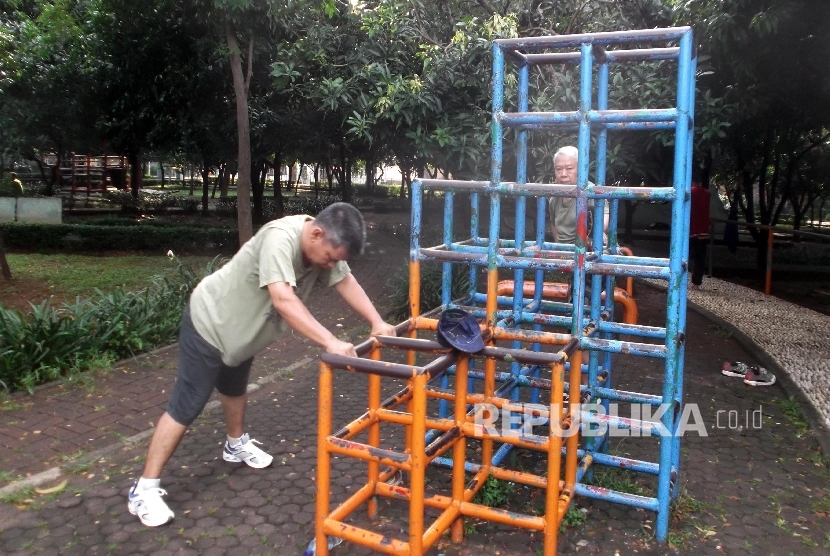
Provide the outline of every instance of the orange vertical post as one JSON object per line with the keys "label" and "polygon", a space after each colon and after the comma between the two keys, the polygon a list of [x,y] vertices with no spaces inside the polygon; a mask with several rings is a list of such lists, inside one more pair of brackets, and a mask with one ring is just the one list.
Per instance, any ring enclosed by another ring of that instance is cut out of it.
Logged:
{"label": "orange vertical post", "polygon": [[[420,316],[420,291],[421,287],[420,280],[420,260],[410,260],[409,267],[409,297],[410,317],[413,323],[416,318]],[[412,426],[408,425],[405,428],[405,449],[410,450],[412,443]],[[407,363],[410,365],[416,365],[416,355],[415,351],[411,350],[407,352]],[[410,398],[406,405],[406,411],[410,414],[414,413],[413,406],[413,398]],[[417,338],[417,331],[415,326],[411,326],[408,337],[413,338]]]}
{"label": "orange vertical post", "polygon": [[332,426],[333,368],[322,361],[319,368],[318,403],[318,438],[317,442],[318,454],[316,480],[317,484],[316,515],[315,527],[316,555],[321,556],[328,556],[328,550],[327,539],[324,533],[324,523],[329,514],[330,498],[329,490],[331,457],[328,449],[326,440],[331,433]]}
{"label": "orange vertical post", "polygon": [[565,373],[563,363],[556,363],[551,370],[551,390],[549,410],[549,441],[547,469],[547,483],[545,503],[545,514],[543,552],[544,556],[555,556],[558,541],[559,515],[559,482],[561,474],[561,464],[562,430],[561,431]]}
{"label": "orange vertical post", "polygon": [[[469,356],[463,356],[458,361],[456,365],[455,395],[454,404],[454,414],[455,426],[461,428],[466,423]],[[453,503],[459,504],[464,500],[465,482],[466,438],[462,435],[453,446],[452,493]],[[459,518],[451,525],[451,538],[454,543],[461,543],[463,539],[463,518]]]}
{"label": "orange vertical post", "polygon": [[[373,373],[368,376],[369,386],[369,393],[368,406],[370,414],[378,410],[381,404],[381,376]],[[369,426],[368,433],[368,444],[375,447],[379,447],[381,438],[380,423],[376,420]],[[368,481],[374,486],[379,482],[380,467],[379,463],[375,461],[368,461]],[[367,503],[367,514],[369,518],[375,518],[377,513],[377,500],[374,495]],[[381,348],[374,348],[368,357],[373,360],[381,360]]]}
{"label": "orange vertical post", "polygon": [[566,442],[566,457],[565,480],[566,488],[572,488],[576,481],[577,459],[578,442],[579,440],[578,432],[571,432],[575,426],[575,431],[578,431],[579,425],[578,414],[580,410],[580,389],[582,373],[581,373],[582,351],[576,350],[570,360],[569,389],[569,405],[568,416],[570,423],[571,430],[567,431],[568,436]]}
{"label": "orange vertical post", "polygon": [[413,386],[412,407],[412,432],[410,458],[411,466],[410,478],[409,541],[410,554],[417,555],[423,555],[424,516],[425,482],[425,471],[427,460],[425,450],[427,403],[426,389],[428,377],[428,373],[419,373],[411,381]]}

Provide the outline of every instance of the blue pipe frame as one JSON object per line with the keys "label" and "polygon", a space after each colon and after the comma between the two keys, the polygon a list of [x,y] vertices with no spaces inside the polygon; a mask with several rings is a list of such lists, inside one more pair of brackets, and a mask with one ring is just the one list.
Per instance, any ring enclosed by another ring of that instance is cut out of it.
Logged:
{"label": "blue pipe frame", "polygon": [[[659,440],[659,462],[649,462],[608,455],[608,435],[588,438],[579,452],[580,462],[576,494],[656,511],[656,540],[667,540],[670,501],[677,496],[680,465],[680,438],[677,434],[682,406],[691,171],[693,145],[696,56],[691,27],[495,40],[493,47],[491,180],[487,181],[419,180],[412,183],[412,226],[410,261],[442,261],[442,309],[458,305],[450,297],[453,264],[469,264],[471,291],[463,303],[476,316],[506,327],[528,326],[540,336],[544,325],[568,327],[590,359],[582,371],[589,376],[585,389],[607,409],[611,400],[666,406],[660,424],[673,435]],[[607,132],[649,131],[669,130],[674,132],[673,184],[667,187],[618,187],[606,185]],[[609,110],[609,65],[657,60],[674,61],[677,65],[676,105],[659,109]],[[617,230],[619,200],[667,201],[672,203],[669,258],[625,257],[618,255]],[[578,185],[527,183],[528,134],[551,130],[578,130]],[[616,276],[662,279],[667,282],[666,327],[618,324],[613,321],[614,303],[610,295],[603,304],[600,291],[613,291]],[[529,67],[546,64],[579,64],[579,110],[563,112],[529,112]],[[615,352],[664,360],[661,395],[622,391],[613,388],[612,356]],[[592,464],[657,475],[657,492],[655,497],[637,496],[596,487],[580,481],[591,479]],[[536,293],[526,299],[521,286],[515,288],[513,297],[499,296],[497,314],[487,315],[482,307],[488,295],[475,290],[480,269],[512,269],[514,284],[523,284],[526,271],[532,273]],[[575,197],[577,209],[577,238],[574,246],[546,242],[544,237],[547,197]],[[420,245],[423,192],[428,189],[444,191],[443,245],[427,249]],[[541,300],[544,272],[550,270],[573,273],[574,299],[585,300],[586,280],[591,280],[589,303],[557,303]],[[509,373],[497,373],[511,400],[519,400],[519,387],[531,388],[531,402],[539,401],[540,369],[512,363]],[[469,193],[471,211],[470,238],[459,242],[453,239],[454,195]],[[515,129],[516,182],[501,180],[505,128]],[[504,196],[515,199],[515,232],[513,240],[500,238],[501,202]],[[504,112],[505,60],[510,60],[517,72],[516,112]],[[588,201],[594,200],[594,222],[602,221],[605,203],[609,203],[609,231],[605,245],[601,226],[594,226],[591,252],[586,238]],[[536,238],[527,240],[525,226],[528,196],[535,198]],[[489,226],[487,236],[480,235],[479,207],[482,194],[489,199]],[[663,340],[662,345],[615,340],[617,334]],[[493,456],[493,465],[499,465],[512,447],[506,443]],[[589,182],[592,144],[596,148],[594,184]],[[470,390],[483,374],[470,366]],[[647,422],[631,425],[630,420],[616,420],[617,426],[650,427]],[[440,387],[447,388],[452,370],[442,376]],[[436,464],[451,466],[453,461],[438,457]],[[442,400],[438,410],[445,416],[448,403]],[[583,334],[587,324],[594,323],[593,334]],[[531,350],[541,351],[541,344],[533,341]],[[475,472],[479,466],[468,462],[468,471]],[[521,348],[523,343],[515,340],[510,347]],[[641,48],[614,48],[633,44]]]}

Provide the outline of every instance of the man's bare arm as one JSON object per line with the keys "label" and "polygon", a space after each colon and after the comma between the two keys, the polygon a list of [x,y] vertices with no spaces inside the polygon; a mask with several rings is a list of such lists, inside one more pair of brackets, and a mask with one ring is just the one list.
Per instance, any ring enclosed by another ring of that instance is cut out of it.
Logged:
{"label": "man's bare arm", "polygon": [[380,335],[395,336],[395,331],[394,326],[389,324],[384,321],[363,289],[351,273],[333,287],[338,293],[349,305],[353,309],[369,323],[371,327],[371,335]]}
{"label": "man's bare arm", "polygon": [[356,353],[352,344],[337,339],[330,331],[317,321],[304,304],[296,295],[291,285],[286,282],[275,282],[267,286],[272,303],[275,308],[285,320],[289,326],[323,348],[329,353],[333,353],[355,357]]}

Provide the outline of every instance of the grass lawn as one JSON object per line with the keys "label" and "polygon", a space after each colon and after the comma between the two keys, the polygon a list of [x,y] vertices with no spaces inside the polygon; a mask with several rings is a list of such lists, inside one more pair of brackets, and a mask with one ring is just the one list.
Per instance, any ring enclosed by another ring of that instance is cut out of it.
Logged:
{"label": "grass lawn", "polygon": [[[122,286],[130,290],[140,289],[150,284],[152,277],[175,271],[178,263],[164,256],[124,255],[38,254],[20,254],[8,253],[7,258],[13,277],[11,282],[0,281],[0,305],[22,309],[27,307],[27,302],[38,304],[48,297],[53,295],[53,302],[72,301],[76,296],[87,297],[95,295],[95,287],[106,292]],[[213,257],[205,256],[181,257],[181,261],[200,273]]]}

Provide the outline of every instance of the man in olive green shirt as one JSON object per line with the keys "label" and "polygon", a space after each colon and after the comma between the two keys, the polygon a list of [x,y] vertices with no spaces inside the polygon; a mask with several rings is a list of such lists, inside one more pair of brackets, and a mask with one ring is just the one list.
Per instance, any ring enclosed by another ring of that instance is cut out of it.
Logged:
{"label": "man in olive green shirt", "polygon": [[227,436],[222,456],[225,461],[244,462],[254,468],[268,467],[273,459],[243,430],[248,377],[254,355],[269,345],[289,326],[332,353],[356,357],[354,346],[337,338],[314,318],[304,303],[317,282],[333,287],[349,306],[370,323],[372,335],[395,335],[394,327],[384,322],[362,288],[351,273],[346,260],[362,253],[365,241],[365,226],[359,211],[347,203],[336,203],[324,209],[316,218],[304,215],[290,216],[267,224],[220,270],[204,279],[194,291],[184,314],[179,341],[179,373],[165,414],[161,417],[151,441],[142,476],[130,489],[127,508],[147,526],[158,526],[170,521],[174,515],[161,497],[167,493],[160,487],[160,476],[164,466],[175,450],[188,427],[204,408],[214,388],[218,391],[225,415]]}

